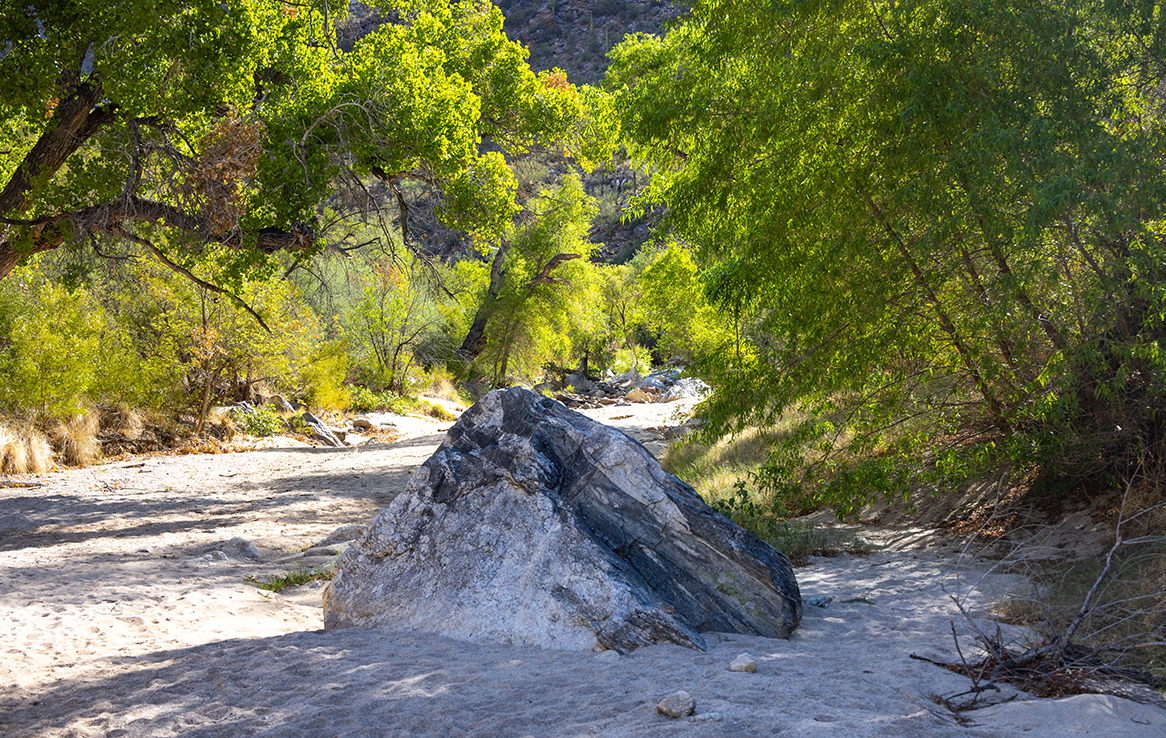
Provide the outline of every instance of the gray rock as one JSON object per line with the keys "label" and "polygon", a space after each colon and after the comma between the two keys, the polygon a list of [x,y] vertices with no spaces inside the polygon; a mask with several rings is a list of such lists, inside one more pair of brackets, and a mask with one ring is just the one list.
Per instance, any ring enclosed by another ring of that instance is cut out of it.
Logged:
{"label": "gray rock", "polygon": [[685,398],[698,399],[707,395],[710,390],[709,386],[701,380],[696,378],[685,378],[679,380],[668,389],[662,398],[664,402],[669,402]]}
{"label": "gray rock", "polygon": [[259,560],[260,556],[259,552],[251,543],[240,537],[234,537],[223,544],[218,548],[223,554],[231,558],[242,558],[252,560]]}
{"label": "gray rock", "polygon": [[315,546],[304,551],[302,555],[305,557],[330,556],[335,556],[341,554],[345,547],[327,546]]}
{"label": "gray rock", "polygon": [[628,371],[613,377],[609,380],[611,384],[617,385],[623,387],[632,386],[643,380],[638,370],[634,367]]}
{"label": "gray rock", "polygon": [[656,708],[658,713],[672,719],[678,719],[694,714],[696,705],[694,698],[688,693],[684,691],[679,691],[665,697],[657,703]]}
{"label": "gray rock", "polygon": [[803,605],[822,608],[826,608],[831,601],[833,601],[833,596],[819,595],[818,596],[806,597],[803,598]]}
{"label": "gray rock", "polygon": [[489,393],[458,420],[437,452],[414,473],[404,492],[376,516],[367,534],[346,550],[324,595],[325,628],[363,626],[432,632],[466,640],[518,643],[576,650],[614,649],[622,653],[653,643],[674,643],[704,650],[703,631],[730,632],[787,638],[801,617],[801,600],[787,557],[711,510],[689,486],[663,471],[645,448],[617,430],[597,423],[526,390],[513,388]]}
{"label": "gray rock", "polygon": [[584,376],[579,374],[570,374],[565,379],[566,384],[573,388],[575,393],[580,394],[590,394],[595,388],[594,384]]}
{"label": "gray rock", "polygon": [[367,526],[358,524],[352,524],[338,528],[322,540],[315,544],[318,547],[330,546],[335,544],[354,540],[364,534],[367,530]]}
{"label": "gray rock", "polygon": [[730,662],[729,670],[733,672],[741,672],[756,673],[758,669],[758,665],[755,659],[749,653],[742,653]]}
{"label": "gray rock", "polygon": [[281,395],[276,395],[266,400],[266,404],[272,407],[278,413],[282,415],[291,415],[296,413],[295,408]]}
{"label": "gray rock", "polygon": [[314,438],[334,447],[341,448],[345,446],[343,442],[335,436],[329,428],[318,418],[308,411],[304,411],[300,417],[307,425]]}

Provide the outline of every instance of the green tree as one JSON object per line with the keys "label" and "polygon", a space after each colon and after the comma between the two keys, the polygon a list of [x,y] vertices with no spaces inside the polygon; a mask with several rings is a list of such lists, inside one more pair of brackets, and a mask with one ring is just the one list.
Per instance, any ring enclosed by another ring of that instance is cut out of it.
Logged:
{"label": "green tree", "polygon": [[[276,0],[167,0],[146,4],[93,1],[0,3],[0,183],[0,279],[28,255],[88,240],[101,255],[129,240],[178,273],[189,272],[185,254],[215,243],[230,247],[236,258],[223,275],[231,283],[276,251],[311,252],[328,240],[327,223],[316,220],[321,202],[341,186],[361,191],[364,177],[377,176],[393,187],[404,240],[409,243],[407,204],[397,185],[403,178],[420,178],[445,193],[444,217],[452,224],[490,237],[506,227],[514,211],[513,178],[499,153],[479,153],[485,137],[513,153],[533,143],[563,141],[581,158],[611,138],[614,129],[597,93],[577,90],[558,73],[533,74],[525,62],[525,49],[503,36],[501,14],[489,4],[385,0],[377,4],[394,18],[346,53],[334,46],[334,24],[346,11],[346,4],[286,4]],[[360,208],[383,208],[366,196]]]}
{"label": "green tree", "polygon": [[371,369],[373,381],[401,395],[408,394],[410,373],[419,362],[432,358],[424,355],[423,349],[431,333],[439,333],[446,323],[439,309],[439,298],[428,289],[419,266],[394,268],[373,261],[356,279],[361,291],[360,296],[342,318],[344,334],[360,365]]}
{"label": "green tree", "polygon": [[[698,247],[709,270],[709,293],[722,308],[746,319],[751,351],[726,356],[708,412],[716,431],[772,421],[791,407],[809,409],[819,434],[854,440],[850,447],[864,456],[891,449],[885,430],[929,417],[929,431],[914,439],[921,459],[943,458],[933,436],[962,427],[958,441],[1006,448],[1053,474],[1095,476],[1118,472],[1137,451],[1164,441],[1159,414],[1164,398],[1162,217],[1166,201],[1160,63],[1166,33],[1151,4],[1028,0],[1019,3],[887,2],[753,3],[713,0],[697,3],[690,18],[661,40],[640,36],[616,49],[610,78],[635,155],[660,167],[648,197],[669,203],[671,226]],[[877,491],[885,474],[855,492]]]}
{"label": "green tree", "polygon": [[730,322],[706,299],[704,285],[698,272],[698,267],[689,250],[673,241],[660,251],[640,275],[639,281],[643,296],[642,300],[649,324],[658,334],[658,349],[666,356],[678,358],[687,364],[699,357],[705,358],[719,354],[724,347],[732,342],[732,331],[726,329]]}
{"label": "green tree", "polygon": [[583,346],[598,331],[601,303],[595,269],[588,259],[592,247],[586,238],[595,203],[584,191],[578,176],[570,175],[555,189],[545,191],[535,199],[530,216],[493,254],[489,277],[468,334],[459,352],[465,360],[488,363],[494,383],[503,383],[511,373],[534,374],[545,362],[568,359],[575,345]]}

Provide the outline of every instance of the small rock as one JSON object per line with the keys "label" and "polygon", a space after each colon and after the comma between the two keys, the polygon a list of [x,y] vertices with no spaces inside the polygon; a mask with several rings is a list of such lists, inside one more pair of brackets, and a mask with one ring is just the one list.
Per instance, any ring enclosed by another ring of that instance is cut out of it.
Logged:
{"label": "small rock", "polygon": [[204,559],[214,561],[221,561],[226,560],[229,558],[225,552],[219,550],[215,550],[207,553],[203,557]]}
{"label": "small rock", "polygon": [[358,430],[369,431],[373,430],[373,425],[371,421],[366,418],[356,418],[351,421],[353,427]]}
{"label": "small rock", "polygon": [[818,595],[820,596],[803,596],[803,605],[824,608],[833,600],[833,596]]}
{"label": "small rock", "polygon": [[302,555],[305,557],[320,556],[334,556],[342,553],[342,549],[329,546],[317,546],[305,550]]}
{"label": "small rock", "polygon": [[656,706],[656,710],[660,714],[670,718],[677,719],[688,716],[693,714],[695,710],[695,700],[690,694],[684,691],[678,691],[662,699]]}
{"label": "small rock", "polygon": [[364,534],[368,528],[365,525],[355,524],[339,527],[332,533],[315,545],[318,547],[324,547],[339,543],[353,540]]}
{"label": "small rock", "polygon": [[618,662],[621,658],[619,652],[613,649],[602,651],[597,657],[598,660],[607,663],[613,663]]}
{"label": "small rock", "polygon": [[708,713],[705,713],[692,716],[692,721],[709,722],[720,722],[723,720],[721,713],[712,712]]}
{"label": "small rock", "polygon": [[733,672],[741,672],[756,673],[758,668],[757,662],[747,653],[742,653],[732,660],[729,666],[729,670]]}
{"label": "small rock", "polygon": [[260,555],[257,549],[250,543],[241,537],[236,537],[231,539],[222,545],[220,552],[229,557],[234,558],[244,558],[252,560],[260,560]]}
{"label": "small rock", "polygon": [[654,402],[655,396],[644,390],[639,388],[634,388],[625,395],[625,399],[630,402],[645,403],[649,403]]}

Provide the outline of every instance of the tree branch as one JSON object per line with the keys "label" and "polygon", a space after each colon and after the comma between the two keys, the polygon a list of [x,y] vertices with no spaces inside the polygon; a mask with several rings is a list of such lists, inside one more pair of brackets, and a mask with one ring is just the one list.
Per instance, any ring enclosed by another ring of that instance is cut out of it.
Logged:
{"label": "tree branch", "polygon": [[164,265],[173,271],[185,277],[197,285],[212,292],[226,296],[253,316],[258,323],[268,334],[273,333],[260,315],[238,296],[218,286],[197,277],[191,271],[171,260],[149,240],[142,238],[123,230],[117,225],[113,225],[110,230],[114,234],[145,247],[151,251]]}
{"label": "tree branch", "polygon": [[555,278],[550,276],[550,273],[564,262],[575,259],[581,258],[579,254],[567,253],[560,253],[554,257],[547,263],[536,277],[524,286],[527,289],[531,289],[540,284],[570,284],[569,280],[565,278]]}

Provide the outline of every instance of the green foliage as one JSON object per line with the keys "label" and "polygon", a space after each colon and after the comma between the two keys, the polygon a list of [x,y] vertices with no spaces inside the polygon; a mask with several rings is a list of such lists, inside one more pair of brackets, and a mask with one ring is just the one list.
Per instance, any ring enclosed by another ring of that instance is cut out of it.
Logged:
{"label": "green foliage", "polygon": [[[873,495],[900,494],[946,465],[945,479],[999,462],[1040,468],[1045,475],[1099,481],[1128,473],[1129,459],[1165,440],[1157,409],[1166,401],[1162,253],[1166,190],[1160,97],[1162,33],[1150,5],[1037,2],[1003,5],[946,2],[761,4],[719,0],[697,3],[690,18],[662,39],[634,37],[615,50],[609,80],[636,158],[659,169],[639,207],[665,202],[670,226],[698,251],[709,297],[740,326],[739,347],[702,366],[716,392],[704,407],[712,433],[775,423],[790,409],[808,414],[807,435],[793,444],[815,462],[775,463],[765,484],[790,484],[850,511]],[[809,469],[804,479],[786,476],[795,468]]]}
{"label": "green foliage", "polygon": [[672,242],[657,254],[655,258],[641,273],[639,280],[643,295],[642,301],[648,322],[659,334],[659,348],[665,356],[679,358],[687,364],[699,356],[706,357],[714,355],[733,343],[733,332],[725,327],[732,321],[725,320],[707,300],[697,265],[690,252],[678,243]]}
{"label": "green foliage", "polygon": [[584,345],[600,331],[602,315],[599,310],[597,267],[588,260],[591,248],[587,238],[588,225],[594,212],[594,203],[583,191],[579,178],[575,175],[564,177],[559,187],[542,193],[535,201],[530,219],[516,230],[506,248],[502,272],[505,280],[495,286],[496,296],[483,296],[490,318],[487,333],[488,345],[478,360],[489,367],[495,384],[502,384],[510,374],[532,376],[548,363],[564,364],[571,356],[576,345]]}
{"label": "green foliage", "polygon": [[427,355],[426,348],[431,348],[435,342],[427,340],[445,329],[441,296],[426,283],[419,265],[400,268],[370,261],[354,280],[361,294],[341,318],[342,332],[358,365],[365,369],[366,381],[400,394],[409,393],[411,375],[416,373],[418,363],[429,363],[440,357]]}
{"label": "green foliage", "polygon": [[0,287],[0,372],[7,380],[0,384],[0,406],[13,410],[28,408],[45,416],[61,418],[80,413],[86,403],[128,401],[137,404],[148,404],[157,387],[158,379],[148,362],[140,358],[116,321],[109,317],[90,289],[80,286],[71,289],[47,279],[31,267],[16,273]]}
{"label": "green foliage", "polygon": [[454,421],[456,417],[442,406],[420,398],[402,396],[390,391],[376,392],[360,386],[354,386],[350,389],[351,395],[351,409],[357,412],[391,412],[400,415],[422,415],[446,421]]}
{"label": "green foliage", "polygon": [[340,341],[322,342],[300,371],[299,384],[304,394],[307,406],[315,410],[341,412],[347,409],[350,403],[349,390],[343,385],[347,376],[349,359],[346,345]]}
{"label": "green foliage", "polygon": [[300,564],[295,567],[290,568],[280,575],[271,575],[265,580],[252,577],[245,577],[244,581],[260,589],[273,592],[280,592],[286,589],[303,585],[313,581],[329,581],[334,577],[333,565],[320,566],[313,569]]}
{"label": "green foliage", "polygon": [[779,507],[766,507],[757,503],[743,480],[735,483],[732,494],[712,500],[710,505],[714,510],[765,541],[784,554],[798,567],[808,564],[808,556],[834,556],[841,552],[864,553],[869,552],[869,546],[855,535],[834,529],[818,528],[806,522],[785,519],[787,514]]}
{"label": "green foliage", "polygon": [[285,425],[282,419],[268,406],[264,405],[245,411],[236,411],[234,415],[242,431],[248,435],[262,437],[268,437],[282,433],[285,429]]}
{"label": "green foliage", "polygon": [[[262,316],[272,331],[265,330],[242,304],[146,262],[137,269],[143,290],[129,298],[140,325],[150,327],[139,338],[145,351],[167,363],[168,373],[180,379],[186,402],[194,402],[204,410],[210,402],[238,396],[248,396],[250,387],[261,383],[271,390],[295,396],[303,389],[309,392],[320,390],[301,386],[301,380],[313,381],[313,362],[327,355],[319,353],[323,330],[318,317],[301,302],[296,287],[285,281],[244,281],[239,291],[239,299]],[[222,257],[228,259],[231,255],[213,250],[195,267],[211,281],[221,275]]]}

